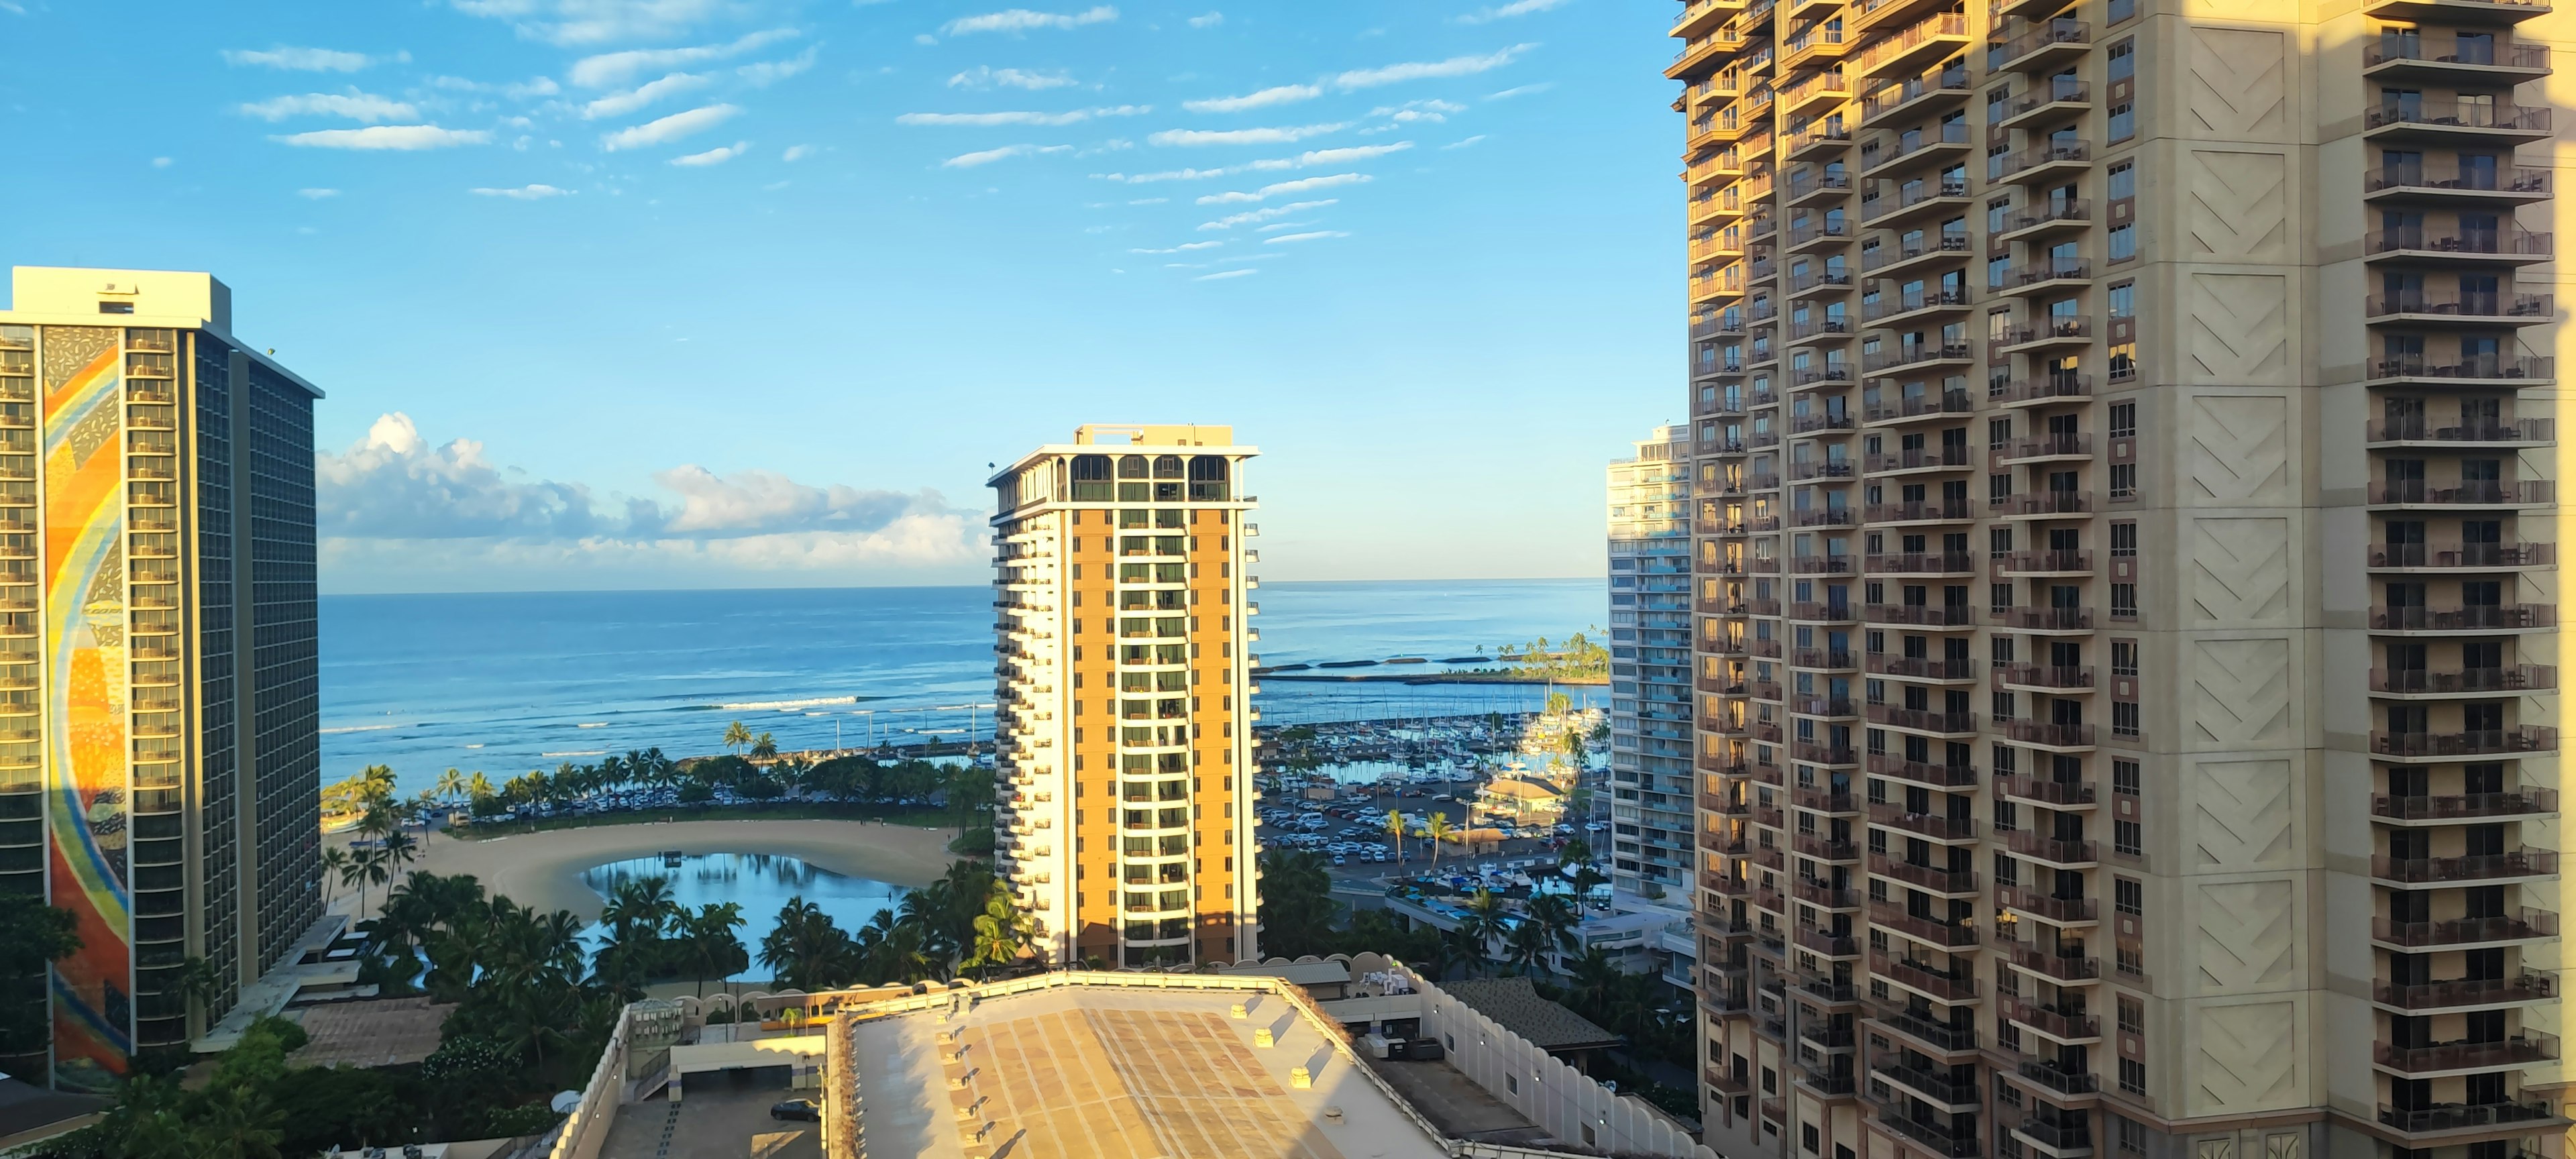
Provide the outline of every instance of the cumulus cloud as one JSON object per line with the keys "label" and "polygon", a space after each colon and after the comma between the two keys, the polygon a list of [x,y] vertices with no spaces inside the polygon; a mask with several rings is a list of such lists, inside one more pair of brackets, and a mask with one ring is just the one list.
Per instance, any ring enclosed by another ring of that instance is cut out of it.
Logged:
{"label": "cumulus cloud", "polygon": [[1334,175],[1300,179],[1271,184],[1257,191],[1224,193],[1199,198],[1198,203],[1204,205],[1263,201],[1275,196],[1298,194],[1319,189],[1367,182],[1374,179],[1368,175],[1357,173],[1344,173]]}
{"label": "cumulus cloud", "polygon": [[239,105],[241,114],[275,122],[296,116],[334,116],[372,124],[385,121],[419,119],[419,110],[410,104],[352,89],[340,94],[283,95],[264,101]]}
{"label": "cumulus cloud", "polygon": [[1060,145],[1042,147],[1028,144],[1017,144],[998,148],[962,154],[948,159],[941,164],[945,168],[972,168],[1019,156],[1072,152],[1072,146]]}
{"label": "cumulus cloud", "polygon": [[1096,118],[1139,115],[1151,111],[1151,106],[1130,105],[1071,110],[1062,112],[1006,111],[979,113],[906,113],[895,118],[899,124],[915,126],[948,126],[987,127],[1028,125],[1033,126],[1060,126],[1082,123]]}
{"label": "cumulus cloud", "polygon": [[720,147],[698,153],[672,158],[669,163],[674,166],[701,167],[721,164],[742,155],[750,146],[750,142],[738,142],[732,146]]}
{"label": "cumulus cloud", "polygon": [[354,72],[364,69],[374,62],[370,56],[361,53],[306,47],[281,47],[264,50],[223,50],[221,54],[226,63],[236,66],[264,67],[288,71],[334,72]]}
{"label": "cumulus cloud", "polygon": [[674,37],[734,7],[728,0],[450,0],[452,7],[465,14],[507,21],[520,36],[561,46],[576,47]]}
{"label": "cumulus cloud", "polygon": [[1460,24],[1479,24],[1552,10],[1563,6],[1572,0],[1513,0],[1509,3],[1488,7],[1455,18]]}
{"label": "cumulus cloud", "polygon": [[1079,83],[1063,72],[1035,72],[1012,68],[995,68],[980,65],[975,68],[952,75],[946,83],[951,87],[973,89],[1004,87],[1035,91],[1072,86]]}
{"label": "cumulus cloud", "polygon": [[793,163],[801,160],[810,155],[814,152],[814,147],[806,144],[798,144],[788,147],[782,154],[782,161]]}
{"label": "cumulus cloud", "polygon": [[1224,23],[1225,18],[1221,11],[1211,11],[1202,15],[1188,18],[1187,23],[1192,28],[1202,29],[1220,26]]}
{"label": "cumulus cloud", "polygon": [[651,82],[594,99],[582,106],[581,115],[584,119],[625,116],[663,99],[705,87],[712,79],[705,74],[672,73]]}
{"label": "cumulus cloud", "polygon": [[1519,44],[1490,54],[1458,56],[1435,62],[1409,62],[1369,69],[1345,71],[1332,78],[1335,87],[1346,90],[1365,89],[1414,80],[1445,78],[1477,74],[1505,66],[1536,46],[1532,44]]}
{"label": "cumulus cloud", "polygon": [[424,124],[420,125],[375,125],[364,128],[321,130],[274,137],[270,139],[292,146],[365,151],[414,151],[486,143],[492,134],[483,130],[457,130]]}
{"label": "cumulus cloud", "polygon": [[661,49],[638,49],[594,55],[575,62],[567,76],[578,87],[603,90],[628,83],[638,76],[733,58],[800,34],[794,29],[782,28],[753,32],[728,43]]}
{"label": "cumulus cloud", "polygon": [[729,104],[717,104],[674,114],[603,136],[602,147],[613,152],[665,143],[689,136],[729,120],[743,111],[740,107]]}
{"label": "cumulus cloud", "polygon": [[470,189],[469,193],[479,196],[498,197],[519,200],[539,200],[569,195],[573,192],[546,184],[531,184],[519,187],[502,188],[482,187]]}
{"label": "cumulus cloud", "polygon": [[991,32],[1018,33],[1044,29],[1070,29],[1088,25],[1115,21],[1119,14],[1114,6],[1096,6],[1080,12],[1061,14],[1014,8],[996,13],[959,18],[944,25],[942,30],[951,36]]}
{"label": "cumulus cloud", "polygon": [[1297,213],[1337,204],[1339,199],[1324,199],[1313,201],[1301,202],[1245,212],[1202,224],[1198,229],[1202,231],[1231,229],[1236,226],[1275,220]]}
{"label": "cumulus cloud", "polygon": [[1268,127],[1233,130],[1167,130],[1152,134],[1148,139],[1152,144],[1164,146],[1202,146],[1248,144],[1276,144],[1293,143],[1310,137],[1328,134],[1348,127],[1347,122],[1289,127]]}
{"label": "cumulus cloud", "polygon": [[1243,111],[1308,100],[1320,96],[1323,90],[1314,85],[1285,85],[1272,87],[1241,96],[1185,101],[1183,107],[1189,111],[1220,113]]}

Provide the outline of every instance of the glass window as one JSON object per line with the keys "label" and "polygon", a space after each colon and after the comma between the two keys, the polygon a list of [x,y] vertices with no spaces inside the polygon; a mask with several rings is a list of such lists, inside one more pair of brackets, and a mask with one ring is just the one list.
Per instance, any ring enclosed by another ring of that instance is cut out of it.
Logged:
{"label": "glass window", "polygon": [[2133,78],[2135,71],[2135,45],[2133,39],[2124,39],[2111,45],[2107,51],[2107,80],[2113,82]]}
{"label": "glass window", "polygon": [[2108,172],[2108,195],[2113,201],[2135,197],[2134,162],[2122,162],[2110,166]]}
{"label": "glass window", "polygon": [[2133,557],[2137,555],[2137,524],[2133,522],[2113,522],[2110,527],[2111,539],[2111,555],[2115,557]]}
{"label": "glass window", "polygon": [[2115,319],[2134,317],[2135,284],[2130,281],[2111,286],[2108,291],[2110,317]]}
{"label": "glass window", "polygon": [[2136,243],[2136,226],[2132,224],[2115,227],[2109,232],[2108,247],[2109,261],[2116,262],[2133,259],[2137,256]]}
{"label": "glass window", "polygon": [[2134,437],[2137,433],[2137,404],[2133,402],[2118,402],[2110,406],[2110,433],[2113,438]]}
{"label": "glass window", "polygon": [[2136,136],[2134,102],[2124,102],[2113,106],[2110,110],[2108,139],[2114,142],[2123,141]]}

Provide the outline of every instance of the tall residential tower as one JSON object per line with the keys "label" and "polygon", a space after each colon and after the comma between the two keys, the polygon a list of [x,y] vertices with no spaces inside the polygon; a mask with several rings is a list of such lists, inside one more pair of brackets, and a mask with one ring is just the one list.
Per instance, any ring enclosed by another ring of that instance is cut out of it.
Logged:
{"label": "tall residential tower", "polygon": [[1614,893],[1687,911],[1694,886],[1696,817],[1692,741],[1689,426],[1659,426],[1649,439],[1634,443],[1634,457],[1613,461],[1608,468],[1611,692],[1609,850]]}
{"label": "tall residential tower", "polygon": [[1038,944],[1048,961],[1075,964],[1094,957],[1110,965],[1225,963],[1257,958],[1252,655],[1253,534],[1242,468],[1258,450],[1234,444],[1230,427],[1081,426],[1070,443],[1041,446],[995,475],[997,733],[1002,796],[996,832],[998,864],[1038,926]]}
{"label": "tall residential tower", "polygon": [[[232,334],[229,288],[204,273],[16,268],[11,309],[0,313],[0,890],[39,895],[75,914],[83,949],[55,967],[49,987],[8,979],[5,1001],[50,1003],[50,1055],[7,1059],[7,1069],[28,1076],[48,1061],[55,1086],[101,1090],[134,1051],[183,1044],[221,1015],[321,917],[312,405],[321,392]],[[213,965],[214,993],[192,1004],[180,972],[192,957]]]}
{"label": "tall residential tower", "polygon": [[2489,1157],[2560,1154],[2555,467],[2554,124],[2551,44],[2567,23],[2543,0],[2237,0],[1695,0],[1673,26],[1684,93],[1699,673],[1701,994],[1708,1140],[1727,1155],[1908,1156]]}

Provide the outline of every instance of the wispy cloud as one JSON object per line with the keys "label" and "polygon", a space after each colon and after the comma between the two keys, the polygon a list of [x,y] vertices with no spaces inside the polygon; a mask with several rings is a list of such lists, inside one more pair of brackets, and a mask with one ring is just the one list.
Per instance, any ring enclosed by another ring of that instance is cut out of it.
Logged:
{"label": "wispy cloud", "polygon": [[1321,95],[1323,90],[1314,85],[1285,85],[1272,87],[1241,96],[1184,101],[1183,108],[1195,112],[1228,113],[1269,107],[1312,99]]}
{"label": "wispy cloud", "polygon": [[1216,280],[1225,280],[1250,276],[1257,274],[1260,270],[1249,268],[1244,268],[1197,276],[1191,280],[1200,282]]}
{"label": "wispy cloud", "polygon": [[676,37],[739,6],[724,0],[450,0],[451,6],[464,14],[505,20],[523,37],[566,47],[580,47]]}
{"label": "wispy cloud", "polygon": [[1202,15],[1189,18],[1186,23],[1192,28],[1203,29],[1220,26],[1224,23],[1225,18],[1222,12],[1213,10]]}
{"label": "wispy cloud", "polygon": [[556,95],[562,90],[552,78],[537,76],[528,81],[496,84],[476,81],[469,78],[441,75],[430,78],[429,85],[442,90],[481,93],[498,93],[514,100]]}
{"label": "wispy cloud", "polygon": [[322,200],[336,197],[340,195],[340,190],[333,188],[326,188],[314,187],[298,189],[298,196],[308,200]]}
{"label": "wispy cloud", "polygon": [[327,94],[282,95],[268,100],[238,106],[242,114],[274,122],[297,116],[335,116],[371,124],[395,120],[417,120],[420,114],[416,106],[351,88],[347,93]]}
{"label": "wispy cloud", "polygon": [[597,119],[605,117],[621,117],[647,107],[664,99],[700,89],[711,83],[711,78],[705,74],[673,73],[631,89],[609,94],[588,102],[581,109],[582,119]]}
{"label": "wispy cloud", "polygon": [[1572,0],[1512,0],[1512,2],[1484,8],[1476,12],[1461,15],[1455,18],[1456,22],[1463,24],[1479,24],[1552,10],[1568,4]]}
{"label": "wispy cloud", "polygon": [[1488,95],[1487,100],[1502,100],[1527,95],[1533,95],[1551,90],[1556,87],[1556,83],[1551,81],[1518,86],[1499,91]]}
{"label": "wispy cloud", "polygon": [[1345,90],[1357,90],[1416,80],[1446,78],[1478,74],[1502,67],[1534,48],[1535,44],[1519,44],[1490,54],[1458,56],[1435,62],[1409,62],[1369,69],[1345,71],[1332,78],[1333,86]]}
{"label": "wispy cloud", "polygon": [[717,104],[681,112],[603,136],[602,147],[613,152],[674,141],[715,126],[741,113],[742,108],[729,104]]}
{"label": "wispy cloud", "polygon": [[1299,167],[1342,164],[1379,157],[1412,149],[1415,143],[1408,141],[1391,144],[1349,147],[1307,151],[1296,158]]}
{"label": "wispy cloud", "polygon": [[1166,255],[1203,250],[1220,247],[1227,243],[1221,240],[1207,241],[1188,243],[1173,247],[1156,249],[1140,248],[1127,251],[1135,254]]}
{"label": "wispy cloud", "polygon": [[1347,237],[1351,235],[1346,231],[1334,231],[1326,230],[1287,234],[1271,237],[1264,240],[1263,244],[1268,245],[1290,244],[1316,240]]}
{"label": "wispy cloud", "polygon": [[782,154],[782,161],[791,163],[799,161],[813,154],[815,150],[812,146],[805,144],[798,144],[788,147]]}
{"label": "wispy cloud", "polygon": [[500,188],[483,187],[470,189],[469,193],[477,196],[494,197],[525,201],[540,200],[570,195],[572,191],[545,184],[531,184],[520,187]]}
{"label": "wispy cloud", "polygon": [[1457,150],[1471,147],[1488,138],[1483,134],[1477,134],[1441,147],[1444,150]]}
{"label": "wispy cloud", "polygon": [[1205,196],[1198,199],[1199,205],[1259,202],[1277,196],[1292,195],[1327,188],[1368,182],[1374,179],[1368,175],[1357,173],[1343,173],[1334,175],[1300,179],[1272,184],[1257,191],[1224,193]]}
{"label": "wispy cloud", "polygon": [[174,159],[167,156],[156,156],[150,161],[151,166],[157,169],[165,169],[171,167],[174,163]]}
{"label": "wispy cloud", "polygon": [[595,55],[576,61],[567,75],[574,85],[591,89],[605,89],[629,83],[637,76],[710,62],[726,60],[799,35],[796,29],[782,28],[753,32],[728,43],[663,49],[637,49]]}
{"label": "wispy cloud", "polygon": [[1259,144],[1285,144],[1339,131],[1348,127],[1347,122],[1290,127],[1268,127],[1231,130],[1167,130],[1152,134],[1147,140],[1158,146],[1201,146]]}
{"label": "wispy cloud", "polygon": [[1448,115],[1468,111],[1466,106],[1439,99],[1418,99],[1399,106],[1382,106],[1371,110],[1368,116],[1388,120],[1396,124],[1431,123],[1444,123]]}
{"label": "wispy cloud", "polygon": [[702,152],[672,158],[669,163],[674,166],[691,167],[701,167],[721,164],[742,155],[750,146],[750,142],[738,142],[731,146],[720,147]]}
{"label": "wispy cloud", "polygon": [[1033,126],[1060,126],[1082,123],[1096,118],[1140,115],[1151,111],[1151,106],[1131,106],[1082,109],[1051,113],[1028,111],[1010,111],[979,113],[906,113],[895,118],[899,124],[918,126],[956,126],[985,127],[1022,125]]}
{"label": "wispy cloud", "polygon": [[1237,226],[1274,220],[1297,213],[1338,204],[1338,199],[1315,200],[1244,212],[1203,224],[1197,228],[1202,231],[1231,229]]}
{"label": "wispy cloud", "polygon": [[973,69],[957,73],[947,80],[948,87],[974,89],[1004,87],[1035,91],[1074,86],[1079,83],[1063,72],[1036,72],[1012,68],[995,68],[980,65]]}
{"label": "wispy cloud", "polygon": [[951,36],[982,33],[1018,33],[1046,29],[1068,29],[1115,21],[1120,13],[1113,6],[1096,6],[1080,12],[1060,14],[1014,8],[996,13],[960,18],[944,24],[942,31]]}
{"label": "wispy cloud", "polygon": [[1070,152],[1073,146],[1060,145],[1050,146],[1038,146],[1026,144],[1018,144],[958,155],[941,163],[944,168],[972,168],[1019,156]]}
{"label": "wispy cloud", "polygon": [[414,151],[486,143],[492,134],[483,130],[456,130],[425,124],[400,126],[379,125],[356,129],[333,129],[278,136],[271,139],[291,146],[366,151]]}
{"label": "wispy cloud", "polygon": [[775,61],[762,61],[740,66],[734,71],[744,82],[755,87],[764,87],[801,74],[811,69],[818,59],[819,46],[814,46],[793,57]]}
{"label": "wispy cloud", "polygon": [[374,58],[360,53],[318,48],[282,46],[266,50],[223,50],[221,56],[230,65],[264,67],[289,71],[334,72],[356,72],[374,63]]}

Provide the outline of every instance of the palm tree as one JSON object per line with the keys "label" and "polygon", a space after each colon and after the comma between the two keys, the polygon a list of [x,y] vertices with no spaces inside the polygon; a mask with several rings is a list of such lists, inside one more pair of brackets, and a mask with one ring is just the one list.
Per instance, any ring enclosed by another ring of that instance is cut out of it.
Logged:
{"label": "palm tree", "polygon": [[439,798],[453,800],[463,797],[466,789],[466,779],[459,769],[452,767],[438,776],[434,784],[434,791]]}
{"label": "palm tree", "polygon": [[819,908],[798,895],[792,897],[780,910],[775,928],[764,939],[758,956],[761,964],[772,970],[776,981],[790,988],[813,991],[847,980],[855,967],[852,942]]}
{"label": "palm tree", "polygon": [[1478,963],[1483,964],[1490,954],[1492,943],[1504,937],[1510,927],[1505,900],[1488,889],[1481,889],[1461,907],[1465,913],[1459,922],[1457,933],[1474,952]]}
{"label": "palm tree", "polygon": [[1384,820],[1384,828],[1393,838],[1399,877],[1401,875],[1404,858],[1403,840],[1405,836],[1405,826],[1401,811],[1390,809]]}
{"label": "palm tree", "polygon": [[1018,959],[1029,943],[1033,927],[1029,919],[1020,914],[1011,893],[998,886],[992,890],[983,914],[975,918],[972,956],[968,964],[978,967],[983,978],[989,978],[992,966],[1007,964]]}
{"label": "palm tree", "polygon": [[190,1131],[190,1154],[208,1159],[281,1159],[280,1145],[285,1137],[283,1117],[265,1095],[219,1082],[203,1093],[202,1109]]}
{"label": "palm tree", "polygon": [[388,883],[391,875],[385,864],[383,851],[379,849],[359,849],[353,847],[349,852],[348,861],[342,871],[342,884],[357,887],[361,893],[360,904],[356,912],[362,916],[367,912],[366,895],[367,886]]}
{"label": "palm tree", "polygon": [[398,830],[385,836],[381,850],[381,855],[386,864],[388,880],[403,872],[404,868],[416,860],[420,852],[419,843],[409,835]]}
{"label": "palm tree", "polygon": [[465,784],[465,792],[469,801],[478,801],[491,798],[498,792],[485,773],[478,770],[468,777]]}
{"label": "palm tree", "polygon": [[1578,933],[1581,920],[1580,912],[1565,894],[1548,893],[1534,896],[1525,908],[1523,926],[1540,930],[1538,937],[1544,948],[1542,952],[1551,949],[1560,953],[1572,953],[1581,945]]}
{"label": "palm tree", "polygon": [[753,744],[753,736],[741,721],[737,720],[730,723],[723,735],[722,743],[729,752]]}
{"label": "palm tree", "polygon": [[209,1006],[222,991],[224,978],[212,964],[202,957],[188,956],[183,961],[173,980],[184,997],[201,1006]]}
{"label": "palm tree", "polygon": [[1435,811],[1418,834],[1430,840],[1432,849],[1432,864],[1436,868],[1439,858],[1441,844],[1456,832],[1444,812]]}
{"label": "palm tree", "polygon": [[776,740],[771,733],[764,731],[752,741],[750,755],[757,760],[770,760],[776,758],[779,750]]}
{"label": "palm tree", "polygon": [[349,849],[341,846],[327,846],[318,854],[326,891],[331,890],[334,878],[345,878],[351,860]]}
{"label": "palm tree", "polygon": [[1524,975],[1535,973],[1539,964],[1551,948],[1546,931],[1533,921],[1524,920],[1511,927],[1504,939],[1503,949],[1506,960]]}
{"label": "palm tree", "polygon": [[740,903],[706,903],[694,914],[683,914],[677,921],[681,934],[681,950],[696,983],[698,996],[703,997],[705,981],[711,977],[728,977],[748,967],[748,957],[737,932],[745,923]]}

